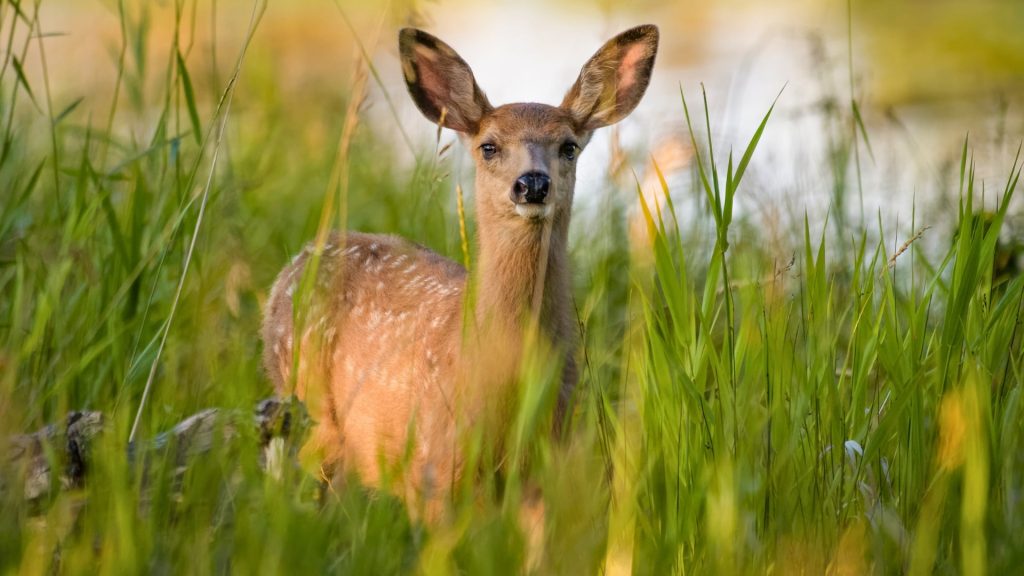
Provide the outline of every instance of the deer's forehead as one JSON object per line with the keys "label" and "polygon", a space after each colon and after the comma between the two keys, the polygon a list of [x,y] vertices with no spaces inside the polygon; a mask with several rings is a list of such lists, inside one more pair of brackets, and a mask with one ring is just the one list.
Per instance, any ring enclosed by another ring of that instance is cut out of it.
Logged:
{"label": "deer's forehead", "polygon": [[542,104],[508,104],[495,109],[483,120],[479,133],[481,138],[500,138],[507,142],[523,141],[542,142],[559,142],[576,134],[576,123],[569,112],[560,108]]}

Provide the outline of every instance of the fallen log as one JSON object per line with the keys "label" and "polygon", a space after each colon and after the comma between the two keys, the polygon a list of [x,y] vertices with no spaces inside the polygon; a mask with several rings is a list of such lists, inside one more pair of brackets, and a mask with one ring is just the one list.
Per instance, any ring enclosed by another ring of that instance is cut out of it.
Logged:
{"label": "fallen log", "polygon": [[[236,442],[240,436],[238,426],[253,425],[259,443],[260,467],[266,471],[269,464],[273,475],[278,476],[281,456],[295,457],[294,447],[282,454],[283,441],[301,438],[308,425],[308,418],[301,403],[294,399],[272,397],[260,401],[248,417],[239,411],[209,408],[192,415],[150,440],[126,447],[130,463],[173,446],[177,476],[183,474],[194,457],[209,452],[217,442]],[[62,423],[50,424],[33,433],[11,436],[6,441],[5,469],[20,476],[20,482],[8,482],[0,474],[0,495],[18,484],[22,487],[24,500],[35,501],[58,490],[67,490],[81,487],[87,479],[90,467],[89,456],[91,446],[106,429],[104,415],[98,411],[73,411],[68,414]],[[218,439],[217,430],[223,433]]]}

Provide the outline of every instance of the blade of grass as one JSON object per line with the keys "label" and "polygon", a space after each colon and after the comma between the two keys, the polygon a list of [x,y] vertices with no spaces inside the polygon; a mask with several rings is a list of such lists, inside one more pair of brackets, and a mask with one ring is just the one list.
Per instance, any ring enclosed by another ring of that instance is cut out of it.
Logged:
{"label": "blade of grass", "polygon": [[199,234],[213,181],[214,176],[235,90],[245,56],[259,22],[266,8],[266,0],[254,0],[247,33],[236,63],[235,69],[220,100],[224,104],[217,130],[207,179],[202,193],[198,215],[175,294],[159,346],[151,367],[128,438],[129,447],[133,446],[146,402],[150,394],[160,360],[181,296]]}
{"label": "blade of grass", "polygon": [[179,75],[181,79],[188,112],[192,128],[193,135],[197,145],[202,145],[202,130],[195,100],[195,96],[192,82],[180,50],[176,54],[176,59]]}

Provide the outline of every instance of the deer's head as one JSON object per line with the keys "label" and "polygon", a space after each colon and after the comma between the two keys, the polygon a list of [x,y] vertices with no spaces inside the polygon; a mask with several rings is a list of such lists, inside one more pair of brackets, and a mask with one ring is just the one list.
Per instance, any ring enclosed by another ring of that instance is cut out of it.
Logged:
{"label": "deer's head", "polygon": [[620,121],[636,107],[648,86],[658,44],[658,30],[654,25],[646,25],[630,29],[611,39],[590,58],[559,106],[530,103],[517,103],[493,107],[477,84],[469,66],[451,47],[435,37],[420,30],[408,28],[401,31],[399,38],[403,71],[411,96],[424,115],[433,122],[459,132],[473,155],[477,167],[476,196],[481,218],[537,223],[570,213],[575,183],[576,160],[588,142],[594,130]]}

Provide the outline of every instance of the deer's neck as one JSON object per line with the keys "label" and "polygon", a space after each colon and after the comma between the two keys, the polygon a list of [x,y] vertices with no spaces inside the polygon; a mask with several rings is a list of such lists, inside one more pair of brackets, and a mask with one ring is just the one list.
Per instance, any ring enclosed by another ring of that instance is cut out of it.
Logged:
{"label": "deer's neck", "polygon": [[568,215],[560,215],[548,222],[509,221],[495,222],[480,221],[480,244],[479,267],[476,277],[476,317],[478,326],[487,326],[509,335],[520,335],[525,323],[536,317],[539,326],[556,345],[567,345],[571,334],[569,321],[570,295],[570,276],[567,247],[568,231]]}
{"label": "deer's neck", "polygon": [[530,222],[522,219],[496,215],[481,208],[478,196],[479,263],[474,272],[475,306],[471,332],[464,342],[465,351],[474,361],[463,364],[463,376],[469,384],[469,401],[477,406],[483,419],[499,429],[510,415],[515,402],[514,386],[520,369],[527,331],[535,325],[553,346],[565,353],[571,351],[574,341],[571,319],[570,278],[567,248],[568,232],[568,214],[556,216],[549,222]]}

